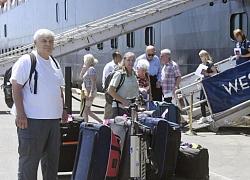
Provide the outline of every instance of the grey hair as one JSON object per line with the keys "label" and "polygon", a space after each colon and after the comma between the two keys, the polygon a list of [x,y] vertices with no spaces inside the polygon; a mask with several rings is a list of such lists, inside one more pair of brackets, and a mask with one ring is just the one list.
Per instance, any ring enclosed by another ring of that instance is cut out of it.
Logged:
{"label": "grey hair", "polygon": [[93,66],[98,63],[98,60],[94,58],[95,57],[91,54],[88,54],[84,55],[84,56],[83,60],[85,65],[89,66]]}
{"label": "grey hair", "polygon": [[171,58],[171,50],[167,49],[163,49],[162,51],[161,49],[161,54],[163,54],[170,58]]}
{"label": "grey hair", "polygon": [[47,29],[40,29],[36,31],[33,37],[34,40],[37,40],[41,37],[52,37],[54,41],[55,34],[51,31]]}
{"label": "grey hair", "polygon": [[147,60],[141,59],[143,60],[139,60],[137,65],[137,69],[142,69],[140,68],[144,69],[148,69],[149,67],[149,62]]}

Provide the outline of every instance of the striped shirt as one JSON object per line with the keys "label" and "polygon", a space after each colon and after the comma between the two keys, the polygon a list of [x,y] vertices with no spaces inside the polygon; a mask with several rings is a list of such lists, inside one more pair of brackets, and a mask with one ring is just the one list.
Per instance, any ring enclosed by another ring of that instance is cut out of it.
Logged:
{"label": "striped shirt", "polygon": [[181,76],[181,73],[179,67],[177,63],[171,60],[171,61],[164,65],[162,71],[162,91],[164,95],[168,93],[174,92],[173,91],[175,86],[176,80],[177,77]]}

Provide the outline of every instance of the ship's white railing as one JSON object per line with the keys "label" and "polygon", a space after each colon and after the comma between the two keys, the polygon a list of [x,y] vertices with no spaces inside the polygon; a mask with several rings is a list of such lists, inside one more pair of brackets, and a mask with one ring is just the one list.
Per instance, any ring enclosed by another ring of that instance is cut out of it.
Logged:
{"label": "ship's white railing", "polygon": [[[199,95],[200,97],[200,91],[203,90],[205,94],[206,93],[202,85],[201,81],[196,81],[198,82],[193,81],[198,77],[194,75],[194,72],[183,77],[186,81],[182,81],[182,85],[187,84],[181,88],[181,84],[179,89],[175,91],[176,101],[177,99],[177,104],[181,111],[186,112],[186,114],[189,114],[191,105],[190,102],[190,92],[192,91],[194,92],[193,101],[193,115],[194,119],[198,119],[201,115],[200,104],[204,102],[207,102],[208,106],[206,109],[207,110],[207,114],[210,115],[212,122],[209,124],[214,131],[218,130],[219,127],[237,126],[245,123],[242,117],[249,114],[250,110],[250,99],[237,105],[222,112],[212,114],[212,111],[210,105],[209,99],[200,100]],[[227,59],[221,61],[215,64],[215,65],[220,72],[222,72],[226,70],[235,66],[235,56],[234,56]],[[205,126],[200,126],[203,127]]]}
{"label": "ship's white railing", "polygon": [[[182,100],[182,105],[184,105],[184,109],[183,107],[179,107],[182,108],[184,111],[185,107],[185,106],[189,106],[190,102],[190,92],[192,91],[194,92],[193,97],[194,97],[193,99],[194,103],[199,102],[200,92],[201,87],[201,83],[194,83],[198,77],[199,76],[196,76],[194,72],[191,73],[186,75],[182,77],[180,84],[181,91],[177,92],[179,93],[179,96],[181,96],[185,99]],[[222,72],[226,70],[235,66],[236,62],[236,56],[230,56],[230,57],[214,64],[215,66],[219,72]],[[200,114],[201,113],[197,111],[197,114],[195,111],[194,116],[199,116]]]}
{"label": "ship's white railing", "polygon": [[[85,48],[125,34],[131,32],[167,19],[186,11],[199,6],[205,5],[213,0],[153,0],[135,7],[92,22],[64,32],[56,35],[55,40],[55,49],[52,54],[56,57],[59,57],[70,53],[78,51]],[[0,66],[17,60],[17,58],[11,56],[20,56],[29,52],[34,48],[34,44],[31,44],[15,50],[13,50],[8,52],[0,55]],[[6,59],[9,55],[13,58]]]}
{"label": "ship's white railing", "polygon": [[[176,101],[177,105],[182,112],[186,112],[186,114],[189,114],[190,112],[191,104],[190,97],[190,93],[191,91],[195,93],[192,94],[197,96],[193,96],[193,118],[196,119],[200,117],[201,115],[200,104],[207,101],[206,99],[202,100],[200,100],[200,97],[199,97],[201,89],[203,88],[200,80],[196,82],[190,83],[190,84],[184,87],[182,87],[176,90],[175,93]],[[209,111],[207,108],[207,112],[209,113]]]}
{"label": "ship's white railing", "polygon": [[3,7],[0,3],[0,14],[2,14],[10,10],[23,3],[29,0],[11,0],[13,1],[9,0],[7,1],[3,4]]}

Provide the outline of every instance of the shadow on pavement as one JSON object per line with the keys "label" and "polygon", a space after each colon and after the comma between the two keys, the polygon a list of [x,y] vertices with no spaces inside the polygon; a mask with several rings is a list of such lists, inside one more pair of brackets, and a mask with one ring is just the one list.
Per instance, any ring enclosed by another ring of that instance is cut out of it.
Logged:
{"label": "shadow on pavement", "polygon": [[[92,113],[93,112],[96,114],[104,114],[104,111],[103,110],[99,111],[93,111],[92,109]],[[80,114],[80,111],[72,111],[72,114]]]}
{"label": "shadow on pavement", "polygon": [[11,111],[0,111],[0,115],[3,114],[7,114],[11,115],[10,112]]}

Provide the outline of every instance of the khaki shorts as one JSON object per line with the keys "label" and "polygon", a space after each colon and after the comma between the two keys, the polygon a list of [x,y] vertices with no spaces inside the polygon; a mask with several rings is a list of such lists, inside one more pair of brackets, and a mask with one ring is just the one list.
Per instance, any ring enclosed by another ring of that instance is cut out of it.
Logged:
{"label": "khaki shorts", "polygon": [[92,101],[88,99],[86,99],[85,106],[87,106],[91,107],[93,103],[93,101],[97,95],[97,89],[92,93],[93,97],[93,100]]}
{"label": "khaki shorts", "polygon": [[105,104],[104,115],[104,119],[111,119],[112,115],[112,104],[106,103]]}

